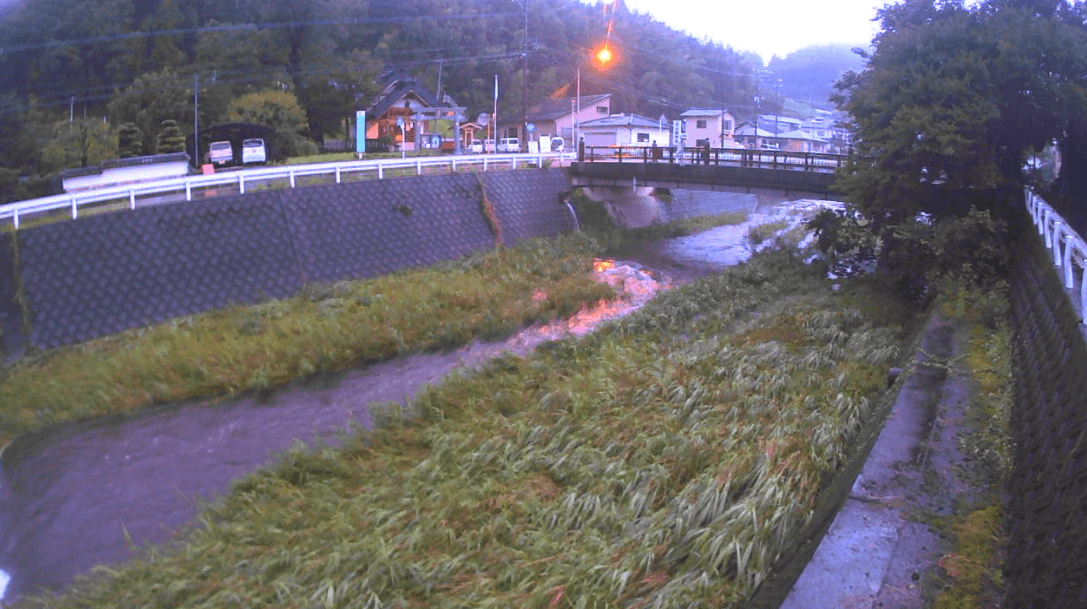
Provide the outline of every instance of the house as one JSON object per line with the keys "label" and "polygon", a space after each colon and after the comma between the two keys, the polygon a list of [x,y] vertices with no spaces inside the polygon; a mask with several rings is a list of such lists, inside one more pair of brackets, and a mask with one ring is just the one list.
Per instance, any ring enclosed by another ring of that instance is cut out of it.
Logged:
{"label": "house", "polygon": [[[580,103],[577,97],[569,97],[547,100],[528,109],[527,121],[533,125],[532,139],[542,141],[555,136],[563,138],[567,145],[567,150],[573,150],[579,125],[591,120],[609,116],[611,112],[611,94],[581,96]],[[525,142],[522,136],[520,117],[513,117],[509,120],[500,120],[499,131],[501,138],[516,137]]]}
{"label": "house", "polygon": [[779,150],[779,145],[773,132],[766,129],[761,125],[757,126],[746,122],[740,124],[735,133],[736,140],[748,149]]}
{"label": "house", "polygon": [[699,147],[707,145],[716,148],[727,148],[729,143],[735,141],[735,131],[736,121],[732,114],[726,110],[720,109],[702,109],[694,108],[681,113],[680,118],[686,122],[687,145]]}
{"label": "house", "polygon": [[447,95],[440,102],[431,91],[412,77],[402,72],[389,72],[382,77],[386,84],[366,112],[366,139],[387,138],[403,150],[413,150],[425,140],[430,141],[424,134],[439,131],[432,122],[441,120],[454,122],[457,132],[464,109],[457,106]]}
{"label": "house", "polygon": [[659,119],[652,119],[634,114],[616,114],[587,121],[579,125],[586,146],[654,146],[669,147],[671,131],[667,123]]}
{"label": "house", "polygon": [[805,130],[798,129],[795,130],[783,132],[777,136],[776,141],[780,144],[778,149],[793,152],[802,152],[825,153],[828,148],[828,142],[813,135]]}

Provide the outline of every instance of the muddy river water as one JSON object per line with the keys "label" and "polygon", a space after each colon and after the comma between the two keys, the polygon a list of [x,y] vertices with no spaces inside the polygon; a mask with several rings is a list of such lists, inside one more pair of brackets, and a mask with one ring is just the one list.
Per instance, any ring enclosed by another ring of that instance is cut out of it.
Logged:
{"label": "muddy river water", "polygon": [[367,404],[377,401],[408,402],[421,387],[507,351],[525,355],[542,341],[591,331],[596,324],[636,310],[658,291],[742,261],[752,253],[745,240],[750,227],[784,218],[800,220],[793,210],[820,204],[806,200],[756,212],[744,225],[720,227],[692,236],[656,242],[599,272],[599,278],[614,285],[623,297],[549,326],[530,327],[498,343],[475,343],[450,353],[417,355],[298,382],[265,395],[188,402],[145,408],[133,414],[56,427],[17,440],[4,452],[0,466],[0,599],[11,601],[38,590],[60,590],[96,565],[120,562],[133,555],[128,539],[136,546],[168,542],[175,531],[194,524],[200,502],[228,492],[232,481],[274,460],[275,456],[300,441],[310,443],[317,439],[332,443],[351,426],[372,427]]}

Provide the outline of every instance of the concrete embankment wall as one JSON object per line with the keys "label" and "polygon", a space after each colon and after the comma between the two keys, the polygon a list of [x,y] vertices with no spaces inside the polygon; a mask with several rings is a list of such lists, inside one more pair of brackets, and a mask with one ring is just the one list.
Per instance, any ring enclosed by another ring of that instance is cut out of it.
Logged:
{"label": "concrete embankment wall", "polygon": [[1049,609],[1087,607],[1087,401],[1087,347],[1080,329],[1080,316],[1073,307],[1036,232],[1026,230],[1013,274],[1011,297],[1016,337],[1016,390],[1011,423],[1015,465],[1007,489],[1010,502],[1006,517],[1009,541],[1005,573],[1009,588],[1008,606],[1014,608],[1045,607]]}
{"label": "concrete embankment wall", "polygon": [[[424,266],[495,246],[496,227],[507,246],[523,238],[553,235],[574,229],[574,219],[562,199],[570,184],[562,169],[416,177],[270,191],[146,208],[55,223],[0,235],[0,355],[7,359],[19,356],[27,347],[48,348],[69,345],[135,327],[221,307],[293,295],[306,283],[370,278],[408,267]],[[486,213],[484,198],[495,213]]]}

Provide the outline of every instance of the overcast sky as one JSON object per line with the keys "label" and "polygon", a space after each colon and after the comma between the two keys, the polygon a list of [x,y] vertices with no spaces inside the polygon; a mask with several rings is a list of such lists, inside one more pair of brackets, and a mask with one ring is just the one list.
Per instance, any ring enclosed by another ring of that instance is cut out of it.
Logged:
{"label": "overcast sky", "polygon": [[877,9],[894,1],[884,0],[749,0],[737,2],[718,0],[624,0],[628,10],[650,15],[675,29],[687,32],[699,38],[706,38],[723,43],[739,51],[753,50],[767,62],[774,55],[782,56],[804,47],[834,42],[866,46],[878,30],[873,20]]}

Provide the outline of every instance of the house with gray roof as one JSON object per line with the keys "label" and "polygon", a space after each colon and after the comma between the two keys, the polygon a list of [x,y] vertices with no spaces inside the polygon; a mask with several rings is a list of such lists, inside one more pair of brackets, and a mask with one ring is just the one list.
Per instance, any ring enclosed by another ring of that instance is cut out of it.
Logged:
{"label": "house with gray roof", "polygon": [[[577,127],[584,122],[611,115],[611,94],[582,95],[579,102],[577,97],[567,97],[547,100],[529,108],[527,114],[527,121],[534,126],[531,136],[531,140],[544,140],[551,137],[560,137],[564,139],[568,150],[572,150],[577,136]],[[505,117],[500,117],[500,137],[517,137],[523,142],[528,141],[522,136],[520,116]]]}
{"label": "house with gray roof", "polygon": [[[382,78],[386,84],[366,111],[366,139],[377,139],[386,137],[396,145],[403,145],[406,150],[414,150],[414,144],[422,135],[434,131],[429,127],[430,120],[418,120],[420,116],[425,114],[432,118],[447,118],[451,120],[461,111],[448,96],[440,100],[425,86],[409,75],[403,72],[388,72]],[[403,122],[403,130],[398,124],[398,120]]]}
{"label": "house with gray roof", "polygon": [[634,114],[614,114],[606,117],[599,118],[580,124],[580,128],[587,146],[655,146],[666,147],[670,146],[671,129],[668,122],[661,119],[654,119]]}

